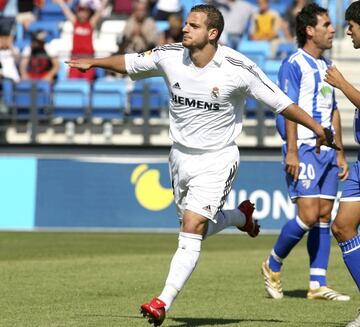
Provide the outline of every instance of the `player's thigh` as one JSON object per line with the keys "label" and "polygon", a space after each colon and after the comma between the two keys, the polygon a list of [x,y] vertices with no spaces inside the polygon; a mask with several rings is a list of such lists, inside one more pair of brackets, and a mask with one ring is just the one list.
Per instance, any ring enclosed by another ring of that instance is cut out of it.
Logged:
{"label": "player's thigh", "polygon": [[331,214],[333,207],[334,203],[334,199],[320,198],[320,203],[319,208],[320,212],[319,213],[319,217],[321,222],[329,222],[331,219]]}
{"label": "player's thigh", "polygon": [[185,209],[186,205],[186,196],[188,191],[188,187],[189,175],[187,172],[187,165],[191,156],[190,154],[182,152],[177,148],[173,146],[170,152],[169,157],[169,169],[174,198],[175,205],[178,217],[181,219]]}
{"label": "player's thigh", "polygon": [[[289,174],[286,175],[286,179],[288,186],[289,195],[293,201],[294,200],[300,197],[319,197],[321,193],[319,184],[325,170],[324,164],[317,159],[314,147],[304,144],[302,144],[298,150],[299,166],[299,173],[298,180],[294,181],[292,176]],[[324,154],[320,152],[319,156],[324,156]],[[286,151],[284,154],[286,155]]]}
{"label": "player's thigh", "polygon": [[344,184],[339,207],[338,212],[332,227],[334,235],[338,240],[343,241],[351,238],[357,234],[357,230],[360,223],[360,163],[358,159],[357,161],[351,168],[347,179]]}
{"label": "player's thigh", "polygon": [[345,241],[350,239],[357,235],[357,231],[360,224],[360,201],[346,201],[348,202],[341,201],[339,207],[337,214],[332,226],[332,230],[335,236],[338,241]]}
{"label": "player's thigh", "polygon": [[169,158],[169,162],[170,172],[174,194],[174,199],[178,216],[182,220],[186,210],[197,213],[209,219],[213,219],[219,208],[224,204],[226,196],[231,191],[231,186],[235,177],[239,163],[239,152],[237,146],[233,145],[221,150],[205,153],[191,153],[191,151],[186,151],[176,146],[172,147]]}
{"label": "player's thigh", "polygon": [[189,187],[186,199],[186,209],[190,210],[202,215],[207,218],[213,220],[218,210],[222,208],[229,193],[233,182],[235,178],[239,164],[239,154],[237,146],[235,145],[218,151],[205,154],[193,159],[191,178],[189,181]]}
{"label": "player's thigh", "polygon": [[298,215],[302,221],[304,223],[308,226],[310,227],[316,223],[318,219],[320,212],[320,198],[318,197],[298,197],[296,203],[297,203],[298,211]]}

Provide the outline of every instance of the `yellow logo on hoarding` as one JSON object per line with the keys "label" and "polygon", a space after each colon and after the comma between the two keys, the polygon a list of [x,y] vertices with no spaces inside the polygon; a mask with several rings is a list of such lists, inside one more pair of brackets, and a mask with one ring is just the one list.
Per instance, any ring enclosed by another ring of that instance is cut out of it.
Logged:
{"label": "yellow logo on hoarding", "polygon": [[160,171],[153,169],[149,169],[148,165],[144,164],[141,164],[134,169],[131,176],[131,183],[135,185],[135,195],[139,203],[145,208],[149,210],[155,211],[159,211],[165,209],[172,203],[173,199],[173,192],[171,188],[169,189],[163,187],[160,183]]}

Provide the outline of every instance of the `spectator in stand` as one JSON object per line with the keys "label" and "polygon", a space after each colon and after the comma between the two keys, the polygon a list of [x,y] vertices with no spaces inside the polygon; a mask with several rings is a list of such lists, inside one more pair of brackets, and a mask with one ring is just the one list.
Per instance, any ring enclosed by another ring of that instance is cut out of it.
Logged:
{"label": "spectator in stand", "polygon": [[251,20],[250,33],[250,39],[256,41],[268,41],[271,43],[272,53],[273,57],[276,52],[279,42],[279,35],[280,29],[283,25],[282,19],[278,12],[270,9],[268,0],[257,0],[258,12],[253,15]]}
{"label": "spectator in stand", "polygon": [[257,0],[258,8],[258,12],[253,15],[252,18],[250,30],[250,38],[253,40],[266,40],[270,41],[279,37],[279,30],[281,26],[282,21],[279,13],[273,10],[270,10],[268,0]]}
{"label": "spectator in stand", "polygon": [[169,24],[169,28],[162,32],[159,37],[159,45],[182,42],[183,38],[183,33],[182,28],[183,30],[182,21],[182,16],[178,14],[173,14],[169,16],[168,20]]}
{"label": "spectator in stand", "polygon": [[[94,12],[101,11],[101,17],[104,18],[109,17],[111,13],[111,6],[108,5],[108,3],[107,1],[104,5],[102,1],[103,0],[76,0],[78,5],[82,6],[83,7],[90,7],[90,9]],[[97,25],[97,26],[101,25],[102,21],[103,20],[100,20]],[[73,0],[68,0],[68,2],[71,2]]]}
{"label": "spectator in stand", "polygon": [[35,21],[36,21],[36,15],[35,10],[38,8],[42,8],[45,2],[45,0],[17,0],[18,14],[17,12],[16,21],[19,23],[23,26],[25,30],[28,30],[29,26]]}
{"label": "spectator in stand", "polygon": [[156,8],[156,12],[155,19],[158,20],[168,20],[169,16],[173,14],[177,14],[181,15],[182,13],[182,8],[181,1],[179,0],[158,0],[155,6]]}
{"label": "spectator in stand", "polygon": [[133,3],[133,0],[113,0],[112,3],[111,17],[114,19],[118,18],[121,19],[127,18],[131,15]]}
{"label": "spectator in stand", "polygon": [[17,15],[18,10],[17,7],[17,0],[0,0],[0,35],[3,36],[7,36],[11,34],[12,33],[15,26],[15,18]]}
{"label": "spectator in stand", "polygon": [[32,38],[31,45],[23,49],[22,58],[20,64],[20,71],[22,80],[27,80],[31,79],[35,80],[40,79],[44,79],[50,82],[54,81],[59,70],[59,62],[57,57],[45,43],[47,35],[46,31],[38,30],[32,34]]}
{"label": "spectator in stand", "polygon": [[234,49],[236,49],[239,42],[244,34],[246,34],[250,21],[252,17],[257,11],[255,6],[244,0],[227,0],[219,5],[219,9],[222,13],[224,17],[225,22],[224,31],[226,33],[227,43],[228,46]]}
{"label": "spectator in stand", "polygon": [[15,83],[20,81],[19,71],[18,73],[17,64],[20,57],[18,49],[14,47],[13,42],[13,35],[3,35],[3,31],[0,29],[0,78],[12,79]]}
{"label": "spectator in stand", "polygon": [[[63,11],[65,16],[74,26],[73,39],[73,46],[71,56],[73,58],[90,58],[94,56],[93,37],[93,31],[102,14],[103,9],[107,6],[107,0],[101,0],[101,7],[95,12],[88,6],[80,4],[76,6],[76,14],[73,13],[65,3],[64,0],[52,0],[58,4]],[[93,69],[83,72],[71,68],[69,72],[69,78],[83,78],[92,81],[95,79],[95,70]]]}
{"label": "spectator in stand", "polygon": [[293,0],[293,1],[287,8],[283,17],[284,31],[284,35],[286,40],[290,41],[294,41],[294,40],[296,33],[296,18],[297,14],[301,11],[304,6],[311,2],[312,1],[306,0]]}
{"label": "spectator in stand", "polygon": [[134,6],[133,11],[131,15],[128,19],[124,28],[123,37],[119,45],[119,54],[130,53],[136,52],[140,53],[155,47],[158,41],[158,34],[155,21],[153,18],[148,16],[148,6],[147,1],[142,0],[138,0],[134,2]]}

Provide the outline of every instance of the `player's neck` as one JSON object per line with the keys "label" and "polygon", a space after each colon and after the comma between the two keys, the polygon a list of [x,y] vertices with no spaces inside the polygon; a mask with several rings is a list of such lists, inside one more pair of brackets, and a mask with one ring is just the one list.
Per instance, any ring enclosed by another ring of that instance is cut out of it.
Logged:
{"label": "player's neck", "polygon": [[324,51],[323,49],[320,49],[313,44],[309,43],[308,43],[304,45],[303,50],[305,51],[315,58],[319,59],[322,55]]}
{"label": "player's neck", "polygon": [[216,52],[217,49],[218,48],[210,44],[207,44],[204,48],[200,49],[190,49],[190,56],[193,63],[196,67],[202,68],[206,66],[213,58]]}

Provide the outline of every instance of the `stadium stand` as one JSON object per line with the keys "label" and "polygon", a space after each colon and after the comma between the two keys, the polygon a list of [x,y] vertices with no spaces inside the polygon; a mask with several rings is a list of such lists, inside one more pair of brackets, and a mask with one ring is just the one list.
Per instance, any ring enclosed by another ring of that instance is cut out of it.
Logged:
{"label": "stadium stand", "polygon": [[98,35],[98,38],[106,41],[112,44],[117,44],[118,40],[122,38],[123,31],[126,24],[126,20],[105,20],[101,25]]}
{"label": "stadium stand", "polygon": [[168,21],[158,20],[157,22],[156,20],[156,25],[158,32],[162,32],[166,30],[169,26],[169,22]]}
{"label": "stadium stand", "polygon": [[11,117],[14,122],[18,122],[22,120],[28,120],[31,118],[33,105],[36,110],[37,119],[42,120],[50,118],[50,83],[44,80],[34,81],[26,80],[15,83],[9,80],[3,80],[3,87],[4,101],[10,110]]}
{"label": "stadium stand", "polygon": [[42,8],[40,8],[38,16],[39,21],[52,22],[60,22],[65,21],[65,17],[63,13],[58,5],[52,2],[52,0],[46,0]]}
{"label": "stadium stand", "polygon": [[90,83],[86,80],[64,80],[56,83],[54,87],[53,100],[53,117],[59,117],[65,120],[75,120],[79,118],[86,119],[89,112],[90,96]]}
{"label": "stadium stand", "polygon": [[[169,98],[168,91],[165,83],[162,78],[148,78],[150,79],[136,81],[133,90],[130,92],[129,97],[131,111],[130,112],[130,116],[135,117],[140,117],[144,116],[144,110],[149,109],[149,117],[155,117],[159,118],[161,115],[161,111],[167,106]],[[146,98],[148,98],[148,102],[146,105]]]}
{"label": "stadium stand", "polygon": [[47,33],[46,42],[49,42],[54,39],[59,38],[60,34],[58,23],[53,21],[36,21],[38,22],[33,22],[29,27],[28,31],[30,34],[40,30],[46,31]]}
{"label": "stadium stand", "polygon": [[279,59],[283,59],[290,55],[292,53],[296,51],[297,47],[297,45],[293,42],[280,42],[275,53],[275,58]]}
{"label": "stadium stand", "polygon": [[132,10],[132,0],[114,0],[113,2],[112,13],[114,14],[123,15],[127,16],[131,14]]}
{"label": "stadium stand", "polygon": [[[170,144],[167,135],[167,118],[167,109],[170,95],[162,78],[153,78],[134,83],[132,88],[121,79],[116,78],[108,79],[105,70],[97,69],[95,82],[90,84],[82,80],[67,80],[68,66],[63,62],[71,56],[73,25],[65,19],[60,8],[50,0],[45,0],[45,5],[37,11],[38,20],[31,25],[29,32],[25,32],[20,24],[16,24],[15,45],[21,50],[30,43],[29,33],[42,28],[48,32],[49,45],[57,50],[61,65],[56,82],[53,86],[44,87],[42,82],[36,84],[36,103],[39,107],[39,114],[43,109],[44,116],[59,118],[64,121],[73,121],[80,118],[91,123],[96,119],[100,119],[111,124],[118,119],[117,125],[128,129],[128,142],[131,142],[133,121],[137,119],[144,124],[155,122],[163,129],[164,137],[159,140],[159,144]],[[95,33],[93,39],[97,58],[117,52],[119,39],[121,39],[126,20],[131,11],[131,1],[123,0],[114,0],[112,10],[113,16],[106,17]],[[280,61],[296,49],[295,43],[280,42],[274,58],[270,58],[273,53],[269,42],[249,41],[246,34],[236,48],[258,64],[272,80],[276,81]],[[273,114],[265,109],[263,117],[259,119],[259,108],[256,102],[249,98],[245,108],[244,130],[239,145],[257,145],[259,126],[263,124],[264,129],[261,133],[265,137],[263,145],[281,145],[274,132]],[[9,113],[24,123],[30,118],[31,96],[31,82],[27,81],[16,86],[10,80],[2,80],[3,104],[9,109]],[[334,45],[330,55],[335,63],[350,80],[360,87],[357,78],[360,72],[354,62],[359,57],[348,38],[339,38],[334,40]],[[352,133],[353,107],[341,93],[337,92],[338,105],[342,112],[342,122],[345,132],[343,137],[345,144],[353,144]],[[338,20],[337,29],[344,34],[344,21],[339,20],[349,1],[328,0],[330,17]],[[270,7],[281,14],[293,0],[270,0]],[[199,0],[181,0],[183,12],[185,18],[193,5],[206,2]],[[168,27],[168,21],[156,21],[158,32]],[[324,5],[324,1],[318,0],[319,5]],[[256,0],[246,1],[256,4]]]}
{"label": "stadium stand", "polygon": [[243,39],[242,39],[240,43],[238,45],[237,50],[255,62],[260,68],[264,68],[265,63],[266,59],[271,58],[272,54],[272,50],[270,42],[266,41],[254,41]]}
{"label": "stadium stand", "polygon": [[277,59],[268,59],[270,60],[266,60],[264,64],[264,71],[269,78],[274,82],[276,83],[277,81],[277,77],[280,66],[282,61]]}
{"label": "stadium stand", "polygon": [[91,97],[91,112],[92,118],[100,118],[104,120],[119,119],[123,119],[127,99],[126,84],[123,79],[107,78],[102,78],[95,81],[92,92]]}

